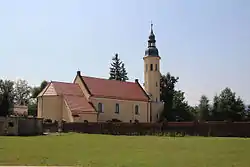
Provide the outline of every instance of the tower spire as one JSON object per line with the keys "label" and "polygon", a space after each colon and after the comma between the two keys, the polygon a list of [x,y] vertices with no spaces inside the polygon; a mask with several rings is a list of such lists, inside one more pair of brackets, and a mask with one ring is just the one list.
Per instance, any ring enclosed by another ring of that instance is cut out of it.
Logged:
{"label": "tower spire", "polygon": [[159,56],[158,53],[158,49],[156,48],[156,44],[155,35],[153,31],[153,24],[151,20],[150,29],[150,34],[148,38],[148,47],[146,51],[145,52],[145,56]]}
{"label": "tower spire", "polygon": [[151,34],[153,34],[153,24],[151,20]]}

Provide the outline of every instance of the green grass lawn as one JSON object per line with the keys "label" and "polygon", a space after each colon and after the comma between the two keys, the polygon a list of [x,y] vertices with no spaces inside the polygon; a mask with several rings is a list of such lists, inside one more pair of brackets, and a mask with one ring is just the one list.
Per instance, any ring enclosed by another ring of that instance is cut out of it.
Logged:
{"label": "green grass lawn", "polygon": [[17,137],[0,137],[0,165],[78,165],[92,167],[250,167],[250,139],[238,138],[216,138],[194,137],[167,137],[145,136],[134,137],[126,136],[91,135],[87,134],[75,134],[71,133],[58,136]]}

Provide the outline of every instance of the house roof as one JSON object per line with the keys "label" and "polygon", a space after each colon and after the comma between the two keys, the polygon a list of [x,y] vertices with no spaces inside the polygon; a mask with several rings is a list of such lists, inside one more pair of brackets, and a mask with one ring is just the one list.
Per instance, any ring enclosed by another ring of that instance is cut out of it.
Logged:
{"label": "house roof", "polygon": [[111,80],[99,78],[84,76],[82,76],[82,81],[86,84],[87,88],[91,94],[91,95],[95,97],[108,98],[124,100],[146,101],[150,100],[149,99],[147,95],[139,83],[135,82],[126,82],[114,80]]}
{"label": "house roof", "polygon": [[51,82],[55,90],[58,95],[69,95],[80,96],[84,96],[83,93],[80,88],[78,84],[72,83],[70,83],[62,82],[53,81]]}
{"label": "house roof", "polygon": [[95,110],[91,103],[87,100],[82,91],[79,85],[74,83],[70,83],[53,81],[49,84],[55,89],[57,95],[62,95],[67,104],[73,115],[78,114],[89,112],[95,112]]}
{"label": "house roof", "polygon": [[84,96],[76,96],[68,95],[64,95],[64,98],[73,115],[81,114],[82,112],[86,113],[87,112],[95,112],[95,109],[93,107],[87,100]]}

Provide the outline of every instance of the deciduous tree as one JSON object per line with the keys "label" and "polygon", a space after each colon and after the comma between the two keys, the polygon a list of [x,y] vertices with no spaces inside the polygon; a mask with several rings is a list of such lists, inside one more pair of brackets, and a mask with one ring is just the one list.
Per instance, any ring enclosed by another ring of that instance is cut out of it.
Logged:
{"label": "deciduous tree", "polygon": [[179,90],[174,92],[173,105],[173,109],[172,107],[173,112],[172,112],[174,116],[174,120],[172,121],[192,121],[194,119],[193,115],[190,111],[190,105],[189,107],[188,103],[185,99],[184,92],[183,92]]}
{"label": "deciduous tree", "polygon": [[198,114],[198,120],[202,121],[206,121],[209,120],[210,108],[209,102],[208,98],[204,95],[202,95],[200,99],[200,104],[199,104],[197,109],[198,111],[197,110]]}
{"label": "deciduous tree", "polygon": [[160,116],[161,121],[166,119],[169,120],[174,120],[173,109],[172,111],[173,105],[173,101],[175,90],[175,85],[178,81],[179,78],[177,77],[172,76],[170,73],[165,74],[167,75],[163,75],[161,76],[160,85],[161,92],[160,97],[161,101],[165,102],[164,103],[164,109],[162,113],[161,114],[161,118]]}
{"label": "deciduous tree", "polygon": [[2,81],[4,80],[0,80],[0,116],[5,116],[10,115],[12,111],[11,110],[13,106],[14,94],[14,86],[13,88],[14,83],[12,81],[8,80]]}
{"label": "deciduous tree", "polygon": [[37,101],[36,99],[37,97],[44,88],[45,90],[45,88],[48,84],[48,82],[44,80],[40,85],[40,86],[32,88],[31,93],[32,91],[32,98],[29,103],[28,108],[29,115],[31,115],[36,116],[37,114]]}
{"label": "deciduous tree", "polygon": [[29,100],[31,96],[31,87],[29,86],[27,81],[25,80],[20,79],[15,82],[14,83],[14,103],[16,104],[23,105],[27,105],[29,102]]}
{"label": "deciduous tree", "polygon": [[41,82],[40,86],[36,87],[33,87],[31,91],[32,93],[32,98],[36,98],[41,91],[48,85],[48,82],[44,80],[44,81]]}
{"label": "deciduous tree", "polygon": [[214,99],[212,112],[212,116],[213,120],[222,121],[226,120],[235,121],[240,121],[243,119],[245,111],[245,106],[241,98],[240,97],[236,97],[236,93],[231,91],[231,89],[227,87],[227,88],[224,89],[219,96],[215,96]]}

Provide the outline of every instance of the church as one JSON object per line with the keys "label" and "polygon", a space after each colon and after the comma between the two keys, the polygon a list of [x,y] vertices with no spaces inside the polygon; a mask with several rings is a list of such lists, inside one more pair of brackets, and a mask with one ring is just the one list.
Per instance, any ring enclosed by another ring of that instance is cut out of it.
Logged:
{"label": "church", "polygon": [[80,71],[77,72],[73,83],[60,82],[56,81],[51,81],[43,91],[37,96],[38,104],[38,112],[37,117],[47,119],[54,121],[79,122],[105,122],[114,120],[124,122],[139,122],[143,123],[158,122],[159,116],[163,109],[163,102],[160,101],[160,79],[161,75],[160,70],[160,58],[158,50],[156,46],[156,42],[152,23],[148,42],[148,46],[143,57],[144,65],[144,87],[141,86],[137,79],[133,82],[126,82],[86,76],[82,76]]}

